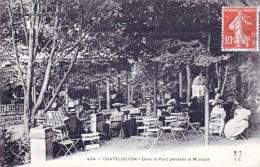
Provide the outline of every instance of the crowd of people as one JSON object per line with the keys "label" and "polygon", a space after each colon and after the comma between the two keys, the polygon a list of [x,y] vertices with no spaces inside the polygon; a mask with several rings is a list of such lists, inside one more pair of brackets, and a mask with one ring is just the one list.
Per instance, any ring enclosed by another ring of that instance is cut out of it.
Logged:
{"label": "crowd of people", "polygon": [[[209,127],[210,133],[225,137],[232,140],[236,139],[239,135],[246,131],[249,126],[249,120],[251,112],[247,105],[243,102],[238,103],[237,101],[225,100],[222,99],[218,91],[219,90],[215,90],[215,97],[210,102],[210,112]],[[172,115],[170,113],[183,113],[189,116],[191,122],[199,122],[201,126],[205,126],[205,114],[205,105],[203,97],[193,97],[189,103],[183,103],[182,99],[180,98],[171,99],[167,101],[166,105],[168,105],[167,109],[162,110],[158,109],[157,116],[164,126],[165,124],[165,118]],[[103,125],[103,132],[102,132],[104,139],[109,140],[113,135],[110,127],[117,127],[117,132],[123,132],[123,136],[120,138],[127,138],[131,136],[136,135],[137,124],[134,119],[131,118],[129,112],[127,113],[121,110],[124,105],[122,99],[124,99],[120,96],[119,100],[114,100],[110,107],[114,108],[112,113],[107,118]],[[82,133],[91,133],[90,128],[84,129],[83,123],[80,120],[80,115],[86,108],[79,105],[72,109],[71,108],[69,114],[65,112],[65,108],[59,106],[58,110],[66,113],[64,118],[64,122],[69,132],[68,134],[70,138],[80,138]],[[146,112],[142,113],[137,107],[132,107],[132,109],[138,109],[141,115],[145,116],[153,114],[152,106],[153,104],[153,98],[149,99],[145,108]],[[119,121],[110,121],[116,119]],[[116,134],[118,137],[118,133]]]}

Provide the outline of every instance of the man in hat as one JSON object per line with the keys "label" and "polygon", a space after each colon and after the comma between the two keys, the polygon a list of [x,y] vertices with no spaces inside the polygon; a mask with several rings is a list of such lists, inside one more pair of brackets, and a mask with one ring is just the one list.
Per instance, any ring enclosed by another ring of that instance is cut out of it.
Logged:
{"label": "man in hat", "polygon": [[[77,112],[72,112],[69,114],[67,113],[65,114],[64,123],[65,124],[68,131],[68,137],[71,139],[76,139],[81,138],[81,134],[85,133],[84,128],[80,120],[77,118],[76,113]],[[79,142],[80,148],[82,149],[84,148],[83,143],[84,142]]]}
{"label": "man in hat", "polygon": [[81,122],[77,117],[76,114],[76,112],[71,112],[70,114],[66,113],[65,115],[65,119],[64,122],[66,126],[66,127],[69,132],[68,134],[71,139],[80,138],[83,133],[85,132]]}
{"label": "man in hat", "polygon": [[211,133],[218,133],[220,137],[224,128],[226,113],[226,112],[223,107],[223,100],[218,100],[217,99],[216,104],[213,108],[211,113],[210,114],[210,120],[209,127],[211,131]]}

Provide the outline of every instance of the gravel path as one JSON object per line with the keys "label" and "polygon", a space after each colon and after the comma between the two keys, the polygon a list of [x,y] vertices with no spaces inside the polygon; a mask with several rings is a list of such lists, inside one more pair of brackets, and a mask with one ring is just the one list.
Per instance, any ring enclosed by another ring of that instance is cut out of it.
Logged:
{"label": "gravel path", "polygon": [[132,138],[125,139],[115,138],[109,141],[103,141],[104,146],[99,148],[73,154],[66,157],[57,158],[53,160],[41,163],[25,165],[30,167],[33,166],[62,167],[103,166],[101,167],[112,166],[170,166],[201,167],[199,166],[212,167],[223,167],[227,166],[229,167],[233,166],[240,167],[260,167],[260,134],[259,130],[250,130],[249,136],[249,140],[242,140],[242,139],[233,141],[225,138],[216,136],[216,142],[210,139],[210,144],[208,148],[205,147],[203,141],[199,142],[201,137],[195,135],[187,142],[181,142],[177,143],[173,141],[158,141],[159,151],[151,151],[139,149],[138,148],[135,142]]}

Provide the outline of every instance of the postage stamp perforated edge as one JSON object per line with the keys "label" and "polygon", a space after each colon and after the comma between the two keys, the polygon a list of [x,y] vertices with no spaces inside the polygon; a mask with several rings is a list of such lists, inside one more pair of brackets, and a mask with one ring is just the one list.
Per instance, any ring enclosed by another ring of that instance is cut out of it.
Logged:
{"label": "postage stamp perforated edge", "polygon": [[[259,37],[258,39],[259,35],[259,7],[257,6],[249,6],[245,7],[237,6],[223,6],[222,8],[221,21],[222,21],[221,25],[222,23],[221,27],[222,25],[221,31],[222,29],[221,34],[221,51],[224,52],[255,52],[259,51]],[[256,21],[257,19],[256,24],[256,49],[238,49],[240,48],[236,49],[224,49],[223,46],[224,45],[223,42],[224,23],[224,17],[223,19],[224,13],[224,8],[253,8],[251,7],[255,7],[257,11],[256,12]]]}

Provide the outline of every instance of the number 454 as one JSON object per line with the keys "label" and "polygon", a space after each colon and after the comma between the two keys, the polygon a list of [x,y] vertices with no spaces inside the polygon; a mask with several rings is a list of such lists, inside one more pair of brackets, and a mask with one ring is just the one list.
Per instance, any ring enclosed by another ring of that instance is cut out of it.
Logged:
{"label": "number 454", "polygon": [[233,42],[233,37],[231,36],[225,36],[225,44],[232,44]]}

